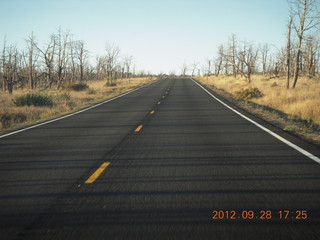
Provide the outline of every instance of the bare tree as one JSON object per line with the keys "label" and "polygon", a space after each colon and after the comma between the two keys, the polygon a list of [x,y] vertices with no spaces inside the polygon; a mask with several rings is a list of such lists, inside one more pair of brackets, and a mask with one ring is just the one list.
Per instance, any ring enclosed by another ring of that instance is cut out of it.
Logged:
{"label": "bare tree", "polygon": [[35,80],[35,66],[37,59],[37,53],[35,53],[36,48],[36,44],[35,39],[33,32],[31,34],[26,41],[27,42],[28,50],[28,84],[30,89],[34,89],[35,85],[34,78]]}
{"label": "bare tree", "polygon": [[237,51],[236,35],[234,34],[232,34],[231,38],[229,40],[229,55],[232,67],[232,73],[235,78],[237,75],[237,66],[236,61],[237,55],[236,57]]}
{"label": "bare tree", "polygon": [[6,56],[6,37],[4,37],[3,49],[1,59],[2,72],[0,71],[2,78],[2,88],[3,92],[5,92],[7,88],[7,84],[5,76],[5,72]]}
{"label": "bare tree", "polygon": [[192,76],[194,76],[194,74],[197,69],[199,63],[195,61],[194,61],[192,65]]}
{"label": "bare tree", "polygon": [[103,75],[106,70],[105,63],[104,65],[105,61],[105,58],[102,56],[96,56],[96,80],[99,80],[103,78]]}
{"label": "bare tree", "polygon": [[113,85],[114,76],[116,68],[116,66],[120,51],[120,49],[119,47],[114,45],[115,44],[107,44],[106,49],[106,56],[105,56],[107,71],[107,84],[109,85]]}
{"label": "bare tree", "polygon": [[255,71],[255,70],[257,63],[258,50],[255,50],[252,44],[244,43],[243,42],[242,48],[241,50],[237,50],[236,56],[238,63],[234,60],[234,56],[232,55],[225,54],[223,55],[227,65],[228,63],[239,72],[242,76],[246,78],[246,79],[250,84],[251,80],[251,76]]}
{"label": "bare tree", "polygon": [[146,75],[145,70],[140,70],[138,73],[139,78],[140,77],[144,77]]}
{"label": "bare tree", "polygon": [[130,76],[131,76],[130,73],[131,66],[133,62],[133,57],[131,56],[126,56],[124,60],[124,67],[126,74],[126,79],[128,79],[129,81],[130,84]]}
{"label": "bare tree", "polygon": [[304,53],[304,69],[306,72],[308,77],[314,77],[317,63],[317,53],[319,49],[319,42],[314,38],[310,37],[310,38],[306,40],[305,48]]}
{"label": "bare tree", "polygon": [[290,82],[291,70],[290,66],[291,62],[291,31],[293,22],[293,18],[292,11],[291,9],[288,25],[287,36],[286,57],[286,88],[289,88],[290,86]]}
{"label": "bare tree", "polygon": [[208,59],[206,59],[207,64],[207,68],[205,72],[207,76],[210,76],[211,75],[212,67],[212,60]]}
{"label": "bare tree", "polygon": [[297,21],[293,21],[293,26],[296,32],[297,36],[297,42],[294,69],[293,83],[292,88],[295,88],[298,80],[301,60],[300,57],[302,48],[302,44],[305,37],[308,32],[319,24],[319,13],[317,9],[317,0],[295,0],[291,2],[292,11],[294,15],[297,19]]}
{"label": "bare tree", "polygon": [[69,46],[69,55],[70,59],[69,68],[71,72],[70,82],[71,80],[71,82],[75,81],[78,77],[77,76],[77,70],[78,66],[77,55],[77,41],[75,41],[71,40]]}
{"label": "bare tree", "polygon": [[[130,83],[130,78],[136,76],[136,72],[132,56],[126,57],[121,63],[118,61],[120,49],[114,45],[107,45],[106,52],[103,56],[97,56],[95,66],[91,65],[89,61],[89,51],[86,47],[84,41],[73,41],[70,36],[70,32],[63,32],[60,26],[56,34],[51,35],[48,42],[41,46],[36,42],[33,32],[25,41],[25,48],[20,51],[14,46],[7,46],[7,42],[5,37],[3,44],[3,49],[0,50],[0,86],[3,92],[7,91],[12,93],[14,89],[27,87],[33,89],[40,87],[50,88],[55,86],[58,90],[65,81],[72,81],[76,79],[83,80],[108,78],[108,84],[113,84],[115,79],[126,76]],[[146,76],[146,71],[139,71],[140,76]],[[151,76],[151,72],[147,72],[147,75]]]}
{"label": "bare tree", "polygon": [[318,73],[320,72],[320,40],[318,37],[317,46],[318,46],[317,49],[316,59],[317,59],[315,66],[315,72]]}
{"label": "bare tree", "polygon": [[[175,70],[170,70],[168,74],[169,76],[173,78],[177,76],[176,75]],[[160,77],[164,75],[165,74],[161,72],[159,73]]]}
{"label": "bare tree", "polygon": [[10,46],[7,48],[5,48],[3,70],[3,74],[4,82],[2,83],[6,84],[6,88],[10,94],[12,94],[14,85],[17,81],[17,77],[18,59],[18,51],[16,47],[14,46]]}
{"label": "bare tree", "polygon": [[85,44],[84,41],[77,41],[76,43],[75,41],[76,57],[78,60],[80,75],[80,81],[83,81],[84,79],[84,72],[86,60],[87,60],[89,51],[85,48]]}
{"label": "bare tree", "polygon": [[68,58],[68,54],[67,50],[69,43],[69,32],[63,33],[62,34],[61,26],[58,31],[58,33],[56,37],[57,51],[57,58],[56,62],[57,66],[57,89],[59,89],[65,77],[66,73],[67,64]]}
{"label": "bare tree", "polygon": [[36,47],[41,54],[45,67],[44,76],[45,74],[46,85],[47,87],[51,87],[53,82],[54,64],[54,60],[56,44],[56,38],[53,34],[52,36],[51,34],[49,42],[44,46],[43,51],[37,44]]}
{"label": "bare tree", "polygon": [[188,69],[188,67],[186,63],[183,63],[182,67],[181,65],[181,76],[184,77],[185,77]]}
{"label": "bare tree", "polygon": [[244,43],[243,48],[243,60],[247,70],[246,71],[246,75],[245,75],[249,83],[251,82],[251,74],[255,73],[256,72],[258,53],[258,49],[255,49],[253,45],[252,44]]}
{"label": "bare tree", "polygon": [[267,43],[263,45],[260,49],[262,65],[262,71],[263,75],[266,75],[268,67],[267,65],[268,63],[268,59],[270,48],[269,43],[268,45]]}
{"label": "bare tree", "polygon": [[218,59],[216,60],[216,64],[215,71],[216,69],[215,75],[217,76],[219,75],[221,70],[224,57],[225,53],[224,55],[224,48],[222,44],[218,47]]}

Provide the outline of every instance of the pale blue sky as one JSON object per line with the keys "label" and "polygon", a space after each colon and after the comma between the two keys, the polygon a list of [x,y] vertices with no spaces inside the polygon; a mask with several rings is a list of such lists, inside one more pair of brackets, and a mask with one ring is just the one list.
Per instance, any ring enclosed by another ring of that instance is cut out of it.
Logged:
{"label": "pale blue sky", "polygon": [[228,37],[232,34],[236,34],[238,39],[256,43],[270,43],[280,48],[285,42],[286,23],[288,16],[287,0],[150,0],[0,0],[1,7],[0,22],[0,43],[1,45],[6,34],[8,43],[15,44],[20,48],[24,47],[24,40],[33,31],[39,43],[43,43],[47,41],[51,33],[55,33],[60,24],[63,30],[70,29],[75,39],[84,40],[93,58],[98,54],[103,54],[107,42],[114,43],[120,47],[122,54],[132,55],[138,69],[143,69],[157,74],[161,71],[166,72],[174,70],[179,74],[181,66],[184,62],[190,65],[195,61],[204,63],[206,58],[211,58],[216,54],[217,46],[228,41]]}

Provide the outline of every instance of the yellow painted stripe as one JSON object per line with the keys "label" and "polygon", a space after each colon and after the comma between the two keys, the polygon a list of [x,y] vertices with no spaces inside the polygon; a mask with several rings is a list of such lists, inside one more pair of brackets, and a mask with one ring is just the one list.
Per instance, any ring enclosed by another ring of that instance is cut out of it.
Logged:
{"label": "yellow painted stripe", "polygon": [[156,103],[158,104],[158,105],[162,103],[160,101]]}
{"label": "yellow painted stripe", "polygon": [[155,112],[153,109],[150,113],[150,114],[154,114]]}
{"label": "yellow painted stripe", "polygon": [[139,125],[135,130],[135,132],[138,132],[142,129],[143,125]]}
{"label": "yellow painted stripe", "polygon": [[87,184],[93,183],[102,173],[108,166],[110,163],[111,162],[107,162],[103,163],[85,182]]}

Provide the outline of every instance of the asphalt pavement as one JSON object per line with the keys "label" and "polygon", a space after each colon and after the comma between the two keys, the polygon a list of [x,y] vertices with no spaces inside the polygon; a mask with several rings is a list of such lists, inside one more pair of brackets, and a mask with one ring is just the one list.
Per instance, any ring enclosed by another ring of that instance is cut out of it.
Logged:
{"label": "asphalt pavement", "polygon": [[231,107],[307,152],[303,154],[228,108],[215,99],[191,79],[178,79],[162,79],[129,94],[81,113],[0,139],[0,239],[7,239],[152,239],[320,239],[320,164],[310,158],[309,153],[319,159],[320,148],[305,142],[241,110],[224,100]]}

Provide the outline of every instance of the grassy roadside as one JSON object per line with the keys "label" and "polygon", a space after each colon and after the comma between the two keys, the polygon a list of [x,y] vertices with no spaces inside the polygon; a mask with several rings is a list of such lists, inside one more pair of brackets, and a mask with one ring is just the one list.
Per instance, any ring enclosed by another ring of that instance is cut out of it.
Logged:
{"label": "grassy roadside", "polygon": [[[105,80],[85,82],[89,87],[77,91],[72,89],[71,85],[65,87],[60,90],[32,91],[23,90],[15,91],[13,95],[10,95],[6,93],[0,93],[0,133],[20,128],[32,124],[48,120],[76,111],[114,97],[138,87],[145,85],[157,79],[154,77],[147,77],[143,78],[134,78],[129,81],[126,79],[117,79],[117,86],[106,86],[107,81]],[[15,106],[14,101],[20,96],[25,96],[28,94],[45,96],[52,100],[53,104],[50,106],[36,106],[32,105],[28,106]]]}
{"label": "grassy roadside", "polygon": [[[285,89],[286,81],[284,77],[272,78],[255,74],[251,83],[247,83],[242,77],[225,76],[195,77],[195,79],[210,89],[213,89],[215,92],[244,109],[274,124],[283,129],[319,145],[320,145],[320,100],[319,96],[320,84],[320,79],[310,79],[306,77],[301,77],[297,85],[296,89]],[[256,94],[252,93],[247,100],[244,93],[250,89],[255,90],[263,95],[249,99]]]}

